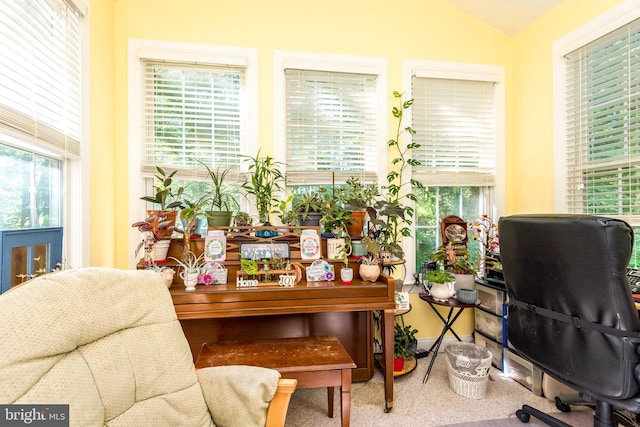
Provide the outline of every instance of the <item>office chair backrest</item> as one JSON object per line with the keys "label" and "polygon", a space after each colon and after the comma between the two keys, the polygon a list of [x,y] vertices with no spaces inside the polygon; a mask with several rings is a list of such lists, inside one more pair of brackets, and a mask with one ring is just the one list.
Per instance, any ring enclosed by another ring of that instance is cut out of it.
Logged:
{"label": "office chair backrest", "polygon": [[638,382],[635,372],[640,360],[636,350],[639,340],[640,322],[626,278],[626,268],[629,261],[633,243],[633,230],[624,221],[591,216],[559,215],[517,215],[501,218],[499,222],[501,256],[509,301],[508,328],[508,340],[516,350],[552,376],[590,395],[622,399],[635,395],[638,390]]}

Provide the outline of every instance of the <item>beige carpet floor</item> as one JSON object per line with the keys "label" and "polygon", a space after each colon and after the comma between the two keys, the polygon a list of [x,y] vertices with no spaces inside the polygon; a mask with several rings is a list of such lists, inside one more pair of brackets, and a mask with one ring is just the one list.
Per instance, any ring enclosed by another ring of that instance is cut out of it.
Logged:
{"label": "beige carpet floor", "polygon": [[[394,406],[390,413],[384,413],[384,389],[382,375],[377,370],[370,381],[354,383],[352,389],[351,418],[351,426],[358,427],[392,426],[417,427],[462,425],[457,427],[506,426],[536,426],[545,425],[532,418],[528,424],[522,424],[515,416],[515,411],[524,403],[551,413],[558,413],[554,403],[546,398],[537,396],[516,382],[504,376],[501,371],[492,368],[485,398],[476,400],[464,397],[451,390],[447,374],[444,354],[439,354],[426,384],[421,383],[429,363],[429,358],[419,359],[417,369],[410,374],[394,379]],[[336,388],[334,408],[335,412],[334,418],[327,417],[327,400],[326,389],[299,389],[293,394],[286,421],[286,427],[308,427],[341,426],[339,393]],[[576,427],[593,425],[592,409],[575,407],[570,413],[559,413],[564,421]]]}

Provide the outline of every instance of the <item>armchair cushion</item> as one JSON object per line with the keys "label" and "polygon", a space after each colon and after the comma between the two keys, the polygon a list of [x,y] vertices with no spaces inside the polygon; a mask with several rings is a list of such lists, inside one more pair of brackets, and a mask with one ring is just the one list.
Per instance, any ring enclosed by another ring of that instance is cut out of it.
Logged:
{"label": "armchair cushion", "polygon": [[75,425],[125,426],[140,425],[170,425],[213,426],[212,421],[198,382],[190,350],[179,323],[168,291],[159,274],[149,271],[131,271],[100,268],[88,268],[45,275],[0,296],[0,335],[3,341],[0,356],[0,403],[57,403],[70,405],[70,416]]}
{"label": "armchair cushion", "polygon": [[214,423],[219,426],[230,427],[242,427],[261,426],[265,425],[269,405],[275,393],[280,375],[278,371],[259,367],[234,365],[230,366],[209,367],[197,371],[198,379],[208,406],[213,418]]}

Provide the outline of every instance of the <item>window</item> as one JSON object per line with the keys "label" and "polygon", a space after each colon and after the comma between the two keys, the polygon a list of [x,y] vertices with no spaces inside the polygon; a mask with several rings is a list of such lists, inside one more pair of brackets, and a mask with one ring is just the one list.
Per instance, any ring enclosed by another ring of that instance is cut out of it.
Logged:
{"label": "window", "polygon": [[[174,178],[184,186],[188,198],[201,194],[202,182],[209,179],[204,163],[212,169],[229,169],[236,172],[226,175],[226,184],[241,183],[243,163],[241,156],[256,153],[258,148],[256,135],[257,123],[255,111],[257,103],[257,52],[252,49],[199,44],[142,40],[130,40],[130,137],[130,195],[134,213],[130,219],[132,224],[144,217],[145,208],[153,209],[139,200],[140,196],[153,194],[153,177],[156,173],[156,167],[162,167],[167,172],[178,171]],[[136,246],[140,236],[134,228],[131,237],[132,247]],[[136,265],[132,254],[131,265]]]}
{"label": "window", "polygon": [[[629,6],[624,4],[554,44],[557,76],[561,80],[556,83],[556,99],[561,105],[562,116],[557,136],[556,168],[559,176],[556,181],[557,196],[556,203],[558,211],[618,217],[630,223],[640,233],[640,122],[640,94],[638,80],[640,72],[640,10],[628,10]],[[632,256],[631,265],[640,266],[639,242],[636,238],[636,247]]]}
{"label": "window", "polygon": [[[83,228],[82,202],[78,196],[73,201],[65,199],[65,195],[82,193],[73,182],[82,182],[80,163],[83,139],[82,44],[87,7],[82,0],[26,0],[14,1],[0,0],[2,11],[0,16],[0,178],[3,183],[2,198],[3,202],[0,208],[0,229],[11,230],[12,244],[28,247],[30,235],[44,233],[45,227],[55,227],[62,236],[60,225],[64,227],[65,254],[77,265],[81,265],[84,251],[80,236]],[[22,274],[31,274],[30,263],[8,254],[3,261],[3,265],[10,261],[12,271],[19,275],[18,265],[28,267]],[[58,237],[51,244],[56,245],[50,252],[60,258],[63,241]],[[47,259],[47,270],[63,259]],[[6,290],[9,285],[3,276],[0,288]]]}
{"label": "window", "polygon": [[412,157],[422,164],[412,168],[412,178],[424,184],[426,188],[417,192],[418,200],[414,224],[415,240],[404,245],[408,260],[413,254],[416,268],[430,256],[440,244],[439,222],[446,215],[456,215],[470,222],[485,213],[495,218],[502,209],[498,201],[502,199],[502,170],[499,153],[503,150],[504,104],[503,72],[501,67],[463,64],[448,64],[424,62],[410,62],[406,64],[414,104],[409,111],[412,128],[416,133],[410,141],[421,145],[413,150]]}
{"label": "window", "polygon": [[281,104],[276,107],[276,122],[282,125],[276,129],[277,139],[285,141],[284,147],[276,144],[276,154],[286,165],[287,185],[294,193],[332,184],[341,185],[351,176],[359,177],[362,182],[378,184],[382,176],[380,166],[385,164],[386,155],[381,148],[385,148],[385,121],[381,120],[381,115],[385,114],[386,96],[386,63],[383,59],[329,55],[321,55],[281,51],[276,53],[275,61],[279,78],[276,82],[276,98]]}

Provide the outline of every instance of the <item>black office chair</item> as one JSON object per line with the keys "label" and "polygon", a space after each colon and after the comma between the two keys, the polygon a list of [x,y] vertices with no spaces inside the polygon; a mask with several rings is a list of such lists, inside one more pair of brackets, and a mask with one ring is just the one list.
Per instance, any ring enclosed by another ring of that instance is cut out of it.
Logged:
{"label": "black office chair", "polygon": [[[515,351],[531,361],[549,375],[579,392],[582,398],[595,404],[594,426],[617,426],[614,408],[621,408],[636,414],[640,413],[640,356],[638,352],[640,341],[640,320],[626,278],[626,268],[630,258],[634,238],[632,228],[622,220],[590,216],[562,215],[514,215],[499,220],[500,250],[509,302],[508,325],[508,340]],[[552,426],[567,426],[558,420],[526,405],[515,413],[523,423],[533,416]]]}

